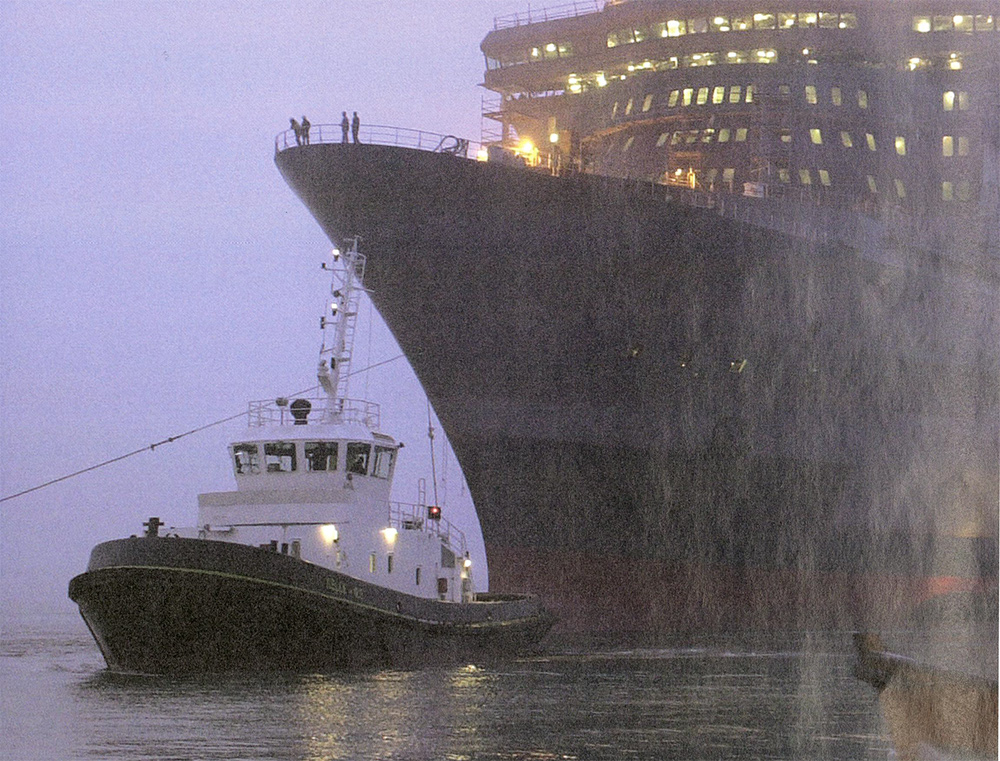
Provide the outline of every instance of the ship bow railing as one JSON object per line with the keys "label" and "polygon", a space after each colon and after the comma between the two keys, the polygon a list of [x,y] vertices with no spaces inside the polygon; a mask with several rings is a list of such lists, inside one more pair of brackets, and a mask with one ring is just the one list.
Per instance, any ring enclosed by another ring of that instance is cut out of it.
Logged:
{"label": "ship bow railing", "polygon": [[[407,128],[383,125],[362,125],[359,131],[358,143],[409,148],[423,151],[452,154],[465,158],[476,158],[482,148],[481,143],[452,135]],[[275,139],[275,152],[279,153],[285,150],[303,145],[324,144],[339,144],[353,143],[351,139],[345,140],[341,124],[316,124],[310,126],[308,135],[289,129],[278,134]]]}

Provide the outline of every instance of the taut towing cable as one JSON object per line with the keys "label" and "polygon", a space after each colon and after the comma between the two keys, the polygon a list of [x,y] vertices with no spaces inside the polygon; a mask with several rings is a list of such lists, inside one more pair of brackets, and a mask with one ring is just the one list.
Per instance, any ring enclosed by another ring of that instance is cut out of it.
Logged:
{"label": "taut towing cable", "polygon": [[[185,437],[234,420],[247,414],[243,411],[176,435],[171,436],[151,444],[71,473],[56,478],[21,491],[0,498],[0,503],[14,499],[81,475],[129,458],[147,451],[154,451],[157,447],[174,442]],[[392,362],[404,356],[400,354],[389,359],[381,361],[350,373],[349,376],[361,373]],[[293,397],[308,393],[317,389],[318,385],[287,395]]]}

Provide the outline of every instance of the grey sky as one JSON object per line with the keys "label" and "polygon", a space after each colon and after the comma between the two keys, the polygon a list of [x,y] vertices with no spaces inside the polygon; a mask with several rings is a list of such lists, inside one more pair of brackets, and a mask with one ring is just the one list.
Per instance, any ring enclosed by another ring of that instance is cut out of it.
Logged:
{"label": "grey sky", "polygon": [[[483,62],[478,46],[496,16],[526,9],[526,3],[497,0],[412,0],[344,2],[60,3],[7,1],[0,5],[0,119],[2,123],[0,190],[0,391],[0,493],[6,495],[245,409],[246,402],[310,387],[320,335],[314,330],[326,283],[318,266],[329,243],[273,165],[273,136],[305,113],[313,124],[338,122],[341,110],[358,110],[364,122],[416,128],[479,139]],[[197,492],[233,488],[224,446],[241,429],[238,421],[0,506],[0,604],[9,612],[69,609],[65,584],[84,567],[92,544],[141,531],[141,521],[153,513],[178,526],[194,523]],[[383,402],[383,426],[408,443],[396,498],[414,501],[419,458],[426,460],[426,409],[406,364],[398,361],[354,383],[352,393]],[[370,340],[362,334],[356,353],[359,365],[392,357],[397,350],[377,320]],[[463,503],[457,471],[451,467],[448,500]]]}

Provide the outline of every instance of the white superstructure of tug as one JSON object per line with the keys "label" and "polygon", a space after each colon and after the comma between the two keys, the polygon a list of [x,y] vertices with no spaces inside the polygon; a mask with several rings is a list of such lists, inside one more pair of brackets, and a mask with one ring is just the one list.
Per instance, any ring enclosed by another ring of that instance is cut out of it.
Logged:
{"label": "white superstructure of tug", "polygon": [[229,446],[237,490],[199,494],[199,516],[196,530],[169,530],[180,535],[259,546],[371,583],[419,597],[457,602],[474,600],[471,566],[463,534],[442,517],[438,505],[392,503],[390,497],[396,459],[403,444],[379,431],[379,409],[377,404],[346,398],[349,361],[366,261],[354,240],[347,252],[333,251],[333,261],[322,266],[333,274],[328,303],[320,323],[323,333],[318,372],[320,395],[249,403],[247,435]]}

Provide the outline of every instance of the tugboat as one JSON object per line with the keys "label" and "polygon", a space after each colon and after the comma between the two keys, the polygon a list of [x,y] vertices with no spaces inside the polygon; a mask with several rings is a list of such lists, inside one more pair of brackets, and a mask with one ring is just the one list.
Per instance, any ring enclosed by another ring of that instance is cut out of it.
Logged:
{"label": "tugboat", "polygon": [[249,403],[247,434],[229,448],[236,484],[235,491],[200,494],[197,527],[168,529],[158,517],[148,519],[144,535],[101,543],[93,549],[86,572],[72,579],[68,588],[112,672],[193,673],[244,670],[313,670],[408,665],[510,654],[538,643],[555,621],[534,595],[476,594],[464,535],[443,517],[439,505],[391,503],[390,493],[400,442],[379,431],[379,405],[346,397],[349,361],[366,261],[354,240],[343,254],[334,248],[333,261],[322,266],[332,273],[329,308],[319,321],[323,333],[318,372],[320,395]]}

